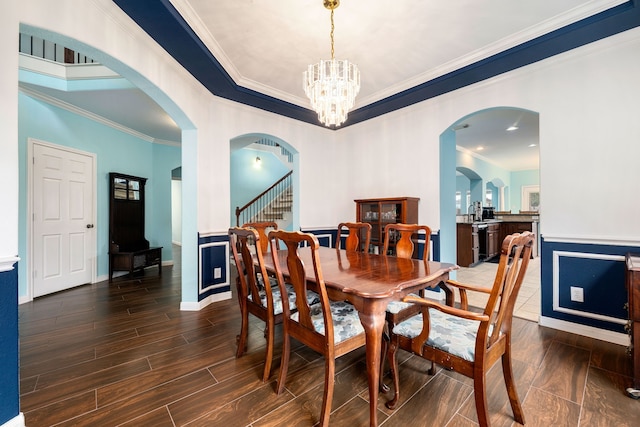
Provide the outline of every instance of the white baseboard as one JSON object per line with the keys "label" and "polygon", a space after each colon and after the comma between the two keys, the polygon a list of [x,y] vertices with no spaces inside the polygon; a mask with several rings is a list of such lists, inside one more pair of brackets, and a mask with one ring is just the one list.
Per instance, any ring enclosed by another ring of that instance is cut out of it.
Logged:
{"label": "white baseboard", "polygon": [[19,413],[17,416],[3,424],[0,427],[25,427],[25,421],[23,413]]}
{"label": "white baseboard", "polygon": [[180,307],[180,311],[198,311],[212,303],[220,301],[227,300],[232,298],[232,291],[227,291],[211,295],[201,301],[197,302],[181,302]]}
{"label": "white baseboard", "polygon": [[579,324],[557,319],[541,316],[539,319],[539,325],[562,331],[580,335],[600,340],[620,345],[626,346],[630,346],[630,338],[628,334],[620,333],[615,332],[593,327]]}

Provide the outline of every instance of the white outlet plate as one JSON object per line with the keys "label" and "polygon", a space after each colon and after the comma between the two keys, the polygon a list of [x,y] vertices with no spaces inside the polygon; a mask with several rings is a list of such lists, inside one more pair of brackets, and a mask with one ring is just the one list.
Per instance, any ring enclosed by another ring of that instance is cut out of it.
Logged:
{"label": "white outlet plate", "polygon": [[572,287],[574,286],[570,287],[570,291],[571,301],[580,302],[584,302],[584,299],[583,288],[579,287]]}
{"label": "white outlet plate", "polygon": [[222,272],[221,267],[216,267],[218,268],[214,268],[214,279],[218,279],[221,278],[222,274]]}

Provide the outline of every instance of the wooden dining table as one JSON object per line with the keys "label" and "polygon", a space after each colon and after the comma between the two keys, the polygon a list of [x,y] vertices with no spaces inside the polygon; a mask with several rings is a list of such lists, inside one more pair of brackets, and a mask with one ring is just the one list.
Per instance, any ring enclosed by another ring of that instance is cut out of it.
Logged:
{"label": "wooden dining table", "polygon": [[[385,324],[385,313],[387,305],[390,301],[398,301],[408,294],[429,287],[435,287],[447,280],[451,271],[459,267],[454,264],[400,258],[393,256],[348,251],[320,246],[319,251],[321,268],[329,298],[333,300],[346,300],[353,304],[357,310],[366,335],[366,361],[370,407],[370,426],[377,426],[377,404],[379,385],[382,338]],[[312,283],[315,279],[310,251],[300,249],[300,256],[304,263],[307,279]],[[267,270],[274,272],[272,256],[264,256]],[[284,275],[288,273],[285,256],[280,256],[281,267]]]}

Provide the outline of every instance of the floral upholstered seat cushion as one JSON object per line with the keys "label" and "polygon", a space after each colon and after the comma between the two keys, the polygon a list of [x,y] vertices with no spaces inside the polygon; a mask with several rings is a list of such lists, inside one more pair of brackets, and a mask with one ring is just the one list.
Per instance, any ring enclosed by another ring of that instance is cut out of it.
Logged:
{"label": "floral upholstered seat cushion", "polygon": [[[364,330],[357,311],[353,305],[347,302],[342,301],[330,302],[334,332],[334,338],[336,343],[340,342],[364,332]],[[325,326],[322,311],[322,305],[319,303],[310,307],[311,318],[313,323],[314,329],[319,333],[324,335],[325,331]],[[298,313],[291,314],[291,320],[298,321]]]}
{"label": "floral upholstered seat cushion", "polygon": [[[388,303],[386,311],[392,314],[396,314],[405,309],[410,307],[414,305],[415,304],[411,303],[400,301],[392,301]],[[419,297],[417,294],[411,293],[410,296]]]}
{"label": "floral upholstered seat cushion", "polygon": [[[473,361],[475,356],[475,345],[477,333],[480,322],[446,314],[438,310],[429,308],[430,324],[430,332],[426,345],[445,351],[469,361]],[[423,326],[422,314],[418,314],[402,322],[394,327],[393,333],[411,338],[415,338],[421,333]]]}
{"label": "floral upholstered seat cushion", "polygon": [[[274,315],[277,315],[283,312],[282,298],[278,283],[276,278],[269,277],[274,303]],[[287,296],[289,300],[290,310],[293,311],[296,309],[296,294],[291,284],[285,284],[287,291]],[[320,302],[319,295],[315,292],[308,290],[307,293],[307,299],[309,306]],[[259,293],[260,297],[260,304],[265,307],[267,307],[267,297],[265,289],[260,289]],[[252,296],[250,294],[248,298],[252,300]]]}

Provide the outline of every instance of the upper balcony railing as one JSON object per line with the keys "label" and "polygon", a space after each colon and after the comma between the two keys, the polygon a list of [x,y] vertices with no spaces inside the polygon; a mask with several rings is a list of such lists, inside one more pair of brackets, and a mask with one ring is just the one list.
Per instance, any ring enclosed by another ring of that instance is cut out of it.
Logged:
{"label": "upper balcony railing", "polygon": [[76,64],[95,63],[95,61],[85,55],[56,43],[36,37],[21,33],[19,41],[19,52],[41,58],[61,63],[70,64]]}

